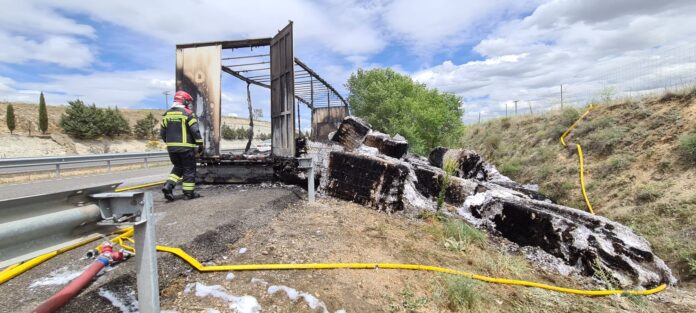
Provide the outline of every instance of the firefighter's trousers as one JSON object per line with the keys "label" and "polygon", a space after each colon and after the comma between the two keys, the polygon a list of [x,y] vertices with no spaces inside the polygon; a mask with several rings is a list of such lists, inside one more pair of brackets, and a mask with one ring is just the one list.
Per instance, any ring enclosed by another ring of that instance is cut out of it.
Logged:
{"label": "firefighter's trousers", "polygon": [[173,168],[167,181],[172,183],[173,186],[182,181],[182,190],[186,193],[191,193],[195,190],[196,161],[194,149],[169,149],[169,157],[173,165]]}

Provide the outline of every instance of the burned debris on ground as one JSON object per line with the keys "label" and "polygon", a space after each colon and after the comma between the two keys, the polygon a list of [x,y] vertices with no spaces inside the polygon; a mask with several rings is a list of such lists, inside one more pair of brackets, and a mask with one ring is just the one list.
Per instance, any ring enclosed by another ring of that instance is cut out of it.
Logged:
{"label": "burned debris on ground", "polygon": [[368,206],[386,212],[403,212],[410,215],[436,210],[434,202],[440,191],[446,173],[442,168],[445,160],[454,160],[458,165],[445,192],[445,202],[455,209],[453,215],[506,240],[525,251],[533,249],[536,254],[543,254],[579,274],[592,276],[598,268],[611,274],[613,280],[623,287],[639,287],[650,288],[663,283],[674,284],[676,280],[664,262],[653,253],[649,243],[624,225],[572,208],[556,204],[533,188],[516,183],[500,173],[475,152],[468,150],[437,148],[426,158],[407,154],[408,144],[405,139],[373,131],[370,125],[358,118],[350,116],[345,118],[336,132],[331,134],[329,143],[309,142],[309,153],[316,159],[319,193]]}

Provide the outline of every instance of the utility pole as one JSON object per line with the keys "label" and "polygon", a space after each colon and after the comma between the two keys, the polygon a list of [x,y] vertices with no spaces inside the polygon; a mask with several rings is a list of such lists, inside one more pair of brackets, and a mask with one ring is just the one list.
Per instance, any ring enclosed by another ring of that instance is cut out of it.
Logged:
{"label": "utility pole", "polygon": [[168,96],[170,93],[170,91],[165,91],[164,90],[163,95],[165,95],[165,109],[169,108],[168,107]]}
{"label": "utility pole", "polygon": [[514,100],[515,108],[515,115],[519,114],[518,113],[517,111],[518,105],[518,100]]}
{"label": "utility pole", "polygon": [[561,84],[560,87],[560,95],[561,105],[561,109],[563,109],[563,84]]}

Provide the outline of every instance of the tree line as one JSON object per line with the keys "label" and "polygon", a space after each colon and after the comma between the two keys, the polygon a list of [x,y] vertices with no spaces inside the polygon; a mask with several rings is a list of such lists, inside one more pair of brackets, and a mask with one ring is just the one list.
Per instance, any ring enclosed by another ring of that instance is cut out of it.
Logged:
{"label": "tree line", "polygon": [[[228,125],[224,124],[221,129],[223,139],[228,140],[241,140],[248,139],[249,133],[251,130],[248,128],[240,127],[242,128],[232,128]],[[266,140],[271,138],[271,134],[261,133],[255,136],[256,139],[261,140]]]}
{"label": "tree line", "polygon": [[[65,112],[61,116],[59,124],[65,133],[74,138],[79,139],[94,139],[102,137],[115,138],[125,136],[132,136],[138,139],[155,139],[159,133],[158,125],[158,121],[151,111],[148,115],[143,118],[138,120],[132,129],[126,119],[118,108],[98,108],[95,104],[87,105],[80,100],[69,101]],[[48,118],[45,100],[43,93],[41,93],[39,103],[38,130],[45,134],[48,129]],[[8,104],[6,114],[6,124],[11,134],[16,130],[17,118],[12,104]]]}

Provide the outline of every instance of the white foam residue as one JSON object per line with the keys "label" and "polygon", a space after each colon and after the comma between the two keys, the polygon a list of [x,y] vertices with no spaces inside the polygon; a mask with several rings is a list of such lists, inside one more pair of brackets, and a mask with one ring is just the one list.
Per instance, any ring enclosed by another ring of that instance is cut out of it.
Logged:
{"label": "white foam residue", "polygon": [[234,273],[231,272],[226,275],[226,280],[230,281],[234,279],[235,277]]}
{"label": "white foam residue", "polygon": [[279,291],[284,291],[290,300],[295,301],[300,298],[302,298],[312,310],[319,308],[321,308],[323,313],[328,313],[328,310],[325,304],[314,296],[310,294],[305,292],[297,291],[296,289],[281,285],[273,285],[268,288],[268,293],[272,295]]}
{"label": "white foam residue", "polygon": [[190,283],[186,285],[184,289],[184,293],[187,294],[191,292],[195,286],[195,283]]}
{"label": "white foam residue", "polygon": [[243,254],[247,252],[247,248],[243,247],[239,249],[239,254]]}
{"label": "white foam residue", "polygon": [[222,313],[219,310],[210,308],[207,308],[206,311],[206,313]]}
{"label": "white foam residue", "polygon": [[239,313],[256,313],[260,312],[261,308],[256,298],[252,296],[244,295],[246,296],[237,296],[229,294],[225,288],[219,285],[214,285],[208,286],[197,282],[195,286],[196,292],[196,296],[203,297],[211,296],[228,302],[229,308]]}
{"label": "white foam residue", "polygon": [[268,283],[262,279],[255,278],[251,278],[250,282],[254,284],[256,284],[267,285]]}
{"label": "white foam residue", "polygon": [[344,309],[340,309],[336,311],[334,312],[336,313],[347,313]]}
{"label": "white foam residue", "polygon": [[29,288],[33,288],[41,286],[46,286],[65,285],[80,275],[83,271],[70,271],[67,266],[51,272],[48,277],[44,277],[34,281],[30,284]]}
{"label": "white foam residue", "polygon": [[138,312],[138,302],[135,295],[135,291],[129,288],[130,287],[125,287],[127,291],[123,296],[125,297],[120,297],[115,293],[111,291],[104,288],[99,288],[98,294],[102,297],[110,301],[113,306],[117,308],[123,313],[134,313]]}

